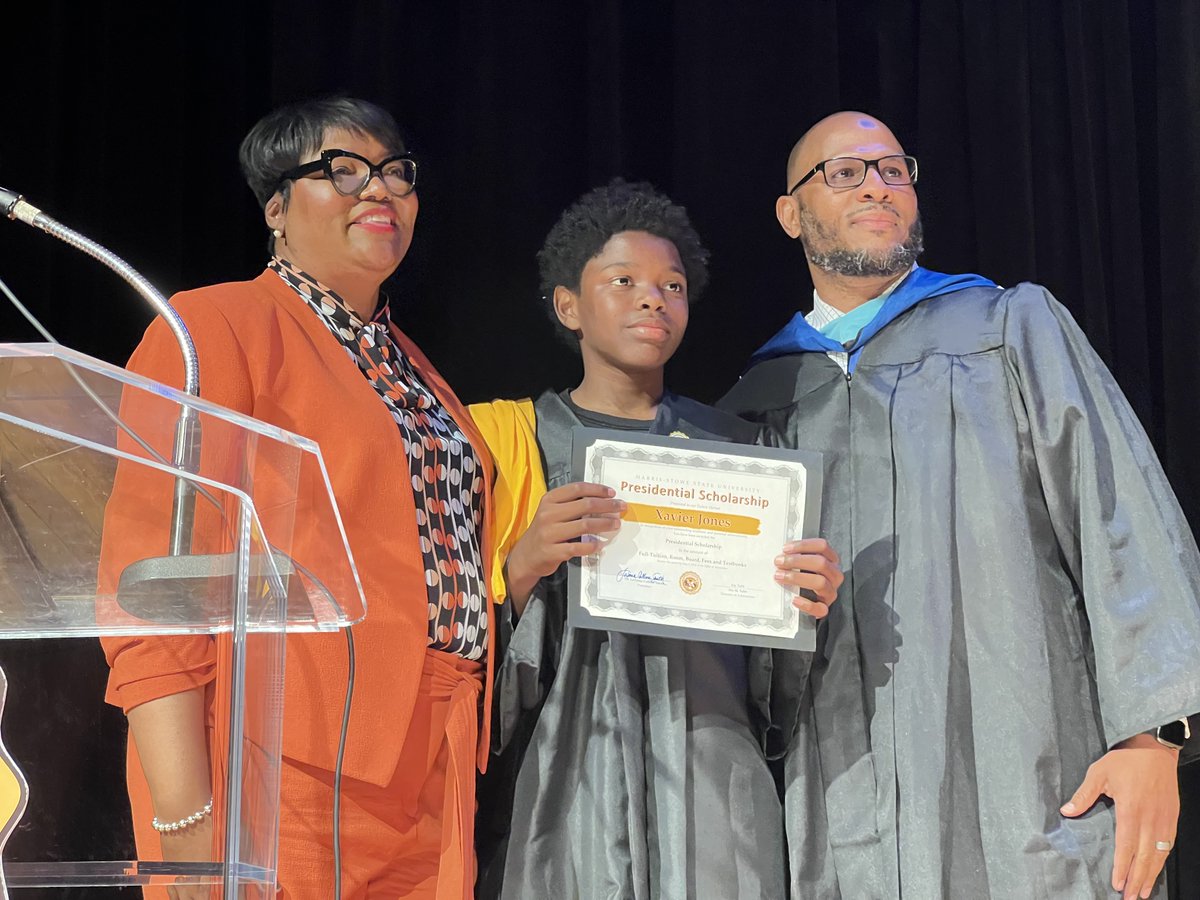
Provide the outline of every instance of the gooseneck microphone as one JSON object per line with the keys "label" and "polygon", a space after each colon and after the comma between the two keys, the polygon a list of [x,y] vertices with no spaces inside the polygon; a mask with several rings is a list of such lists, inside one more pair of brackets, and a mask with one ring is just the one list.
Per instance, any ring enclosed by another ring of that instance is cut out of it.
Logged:
{"label": "gooseneck microphone", "polygon": [[[102,263],[135,289],[167,323],[179,344],[185,367],[184,391],[193,396],[199,396],[199,363],[193,342],[181,317],[160,292],[143,276],[117,255],[83,235],[57,221],[29,203],[17,192],[0,187],[0,214],[44,231]],[[190,553],[195,494],[189,481],[178,477],[175,483],[170,541],[170,552],[173,557]],[[184,403],[176,428],[172,462],[177,469],[192,474],[196,473],[199,448],[199,421],[197,411]]]}

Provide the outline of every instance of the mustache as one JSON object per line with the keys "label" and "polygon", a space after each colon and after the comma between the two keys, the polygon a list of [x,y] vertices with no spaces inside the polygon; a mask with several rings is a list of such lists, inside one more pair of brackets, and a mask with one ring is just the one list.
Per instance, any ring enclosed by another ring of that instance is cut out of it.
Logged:
{"label": "mustache", "polygon": [[896,218],[900,218],[900,214],[893,205],[889,203],[876,201],[864,204],[856,208],[849,213],[850,217],[857,216],[864,213],[875,212],[884,212],[889,214]]}

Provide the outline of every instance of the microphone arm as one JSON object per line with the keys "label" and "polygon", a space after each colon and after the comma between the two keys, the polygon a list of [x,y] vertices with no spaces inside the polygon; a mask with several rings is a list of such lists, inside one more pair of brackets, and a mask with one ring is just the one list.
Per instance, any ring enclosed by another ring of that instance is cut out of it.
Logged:
{"label": "microphone arm", "polygon": [[[160,292],[143,276],[120,257],[85,236],[62,224],[27,202],[16,192],[0,187],[0,215],[26,223],[55,237],[102,263],[134,288],[166,322],[179,344],[185,366],[184,391],[193,396],[199,397],[199,364],[194,344],[181,317]],[[186,555],[190,552],[195,496],[190,483],[178,477],[175,483],[170,541],[172,556]],[[197,469],[200,432],[198,414],[190,405],[184,404],[176,428],[173,450],[173,465],[180,470],[193,475]]]}

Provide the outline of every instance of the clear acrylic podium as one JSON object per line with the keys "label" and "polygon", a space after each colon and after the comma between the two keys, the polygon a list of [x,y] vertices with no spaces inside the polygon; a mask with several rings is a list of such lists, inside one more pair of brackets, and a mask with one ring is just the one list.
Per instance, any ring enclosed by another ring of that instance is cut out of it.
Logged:
{"label": "clear acrylic podium", "polygon": [[[25,641],[72,636],[95,657],[97,637],[109,652],[120,646],[192,647],[209,640],[216,649],[218,675],[213,692],[214,843],[211,861],[167,862],[132,859],[57,858],[53,848],[35,858],[4,862],[5,881],[16,899],[29,887],[209,884],[213,897],[273,897],[277,853],[285,631],[331,631],[359,621],[365,614],[365,601],[319,449],[315,443],[62,347],[0,344],[0,638]],[[178,422],[185,408],[195,412],[199,449],[192,472],[172,465]],[[187,549],[171,555],[173,496],[190,496]],[[9,705],[24,686],[9,677]],[[7,718],[0,722],[0,735],[23,726]],[[94,687],[102,703],[102,682]]]}

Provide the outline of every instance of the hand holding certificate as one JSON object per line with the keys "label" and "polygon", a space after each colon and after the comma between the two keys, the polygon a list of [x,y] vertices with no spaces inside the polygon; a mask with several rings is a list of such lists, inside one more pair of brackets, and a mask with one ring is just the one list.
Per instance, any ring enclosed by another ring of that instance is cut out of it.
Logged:
{"label": "hand holding certificate", "polygon": [[626,506],[619,529],[609,534],[600,551],[571,562],[569,623],[577,626],[703,640],[811,650],[814,646],[815,623],[793,604],[794,587],[807,585],[798,572],[776,579],[781,550],[794,539],[811,535],[817,522],[821,473],[817,455],[738,445],[734,454],[730,444],[595,430],[575,430],[574,475],[582,481],[608,486]]}
{"label": "hand holding certificate", "polygon": [[523,613],[531,591],[539,580],[554,573],[563,562],[596,552],[601,548],[603,536],[618,529],[627,504],[614,498],[614,491],[606,486],[584,482],[572,482],[549,491],[542,497],[532,522],[510,552],[505,566],[507,589],[518,615]]}

